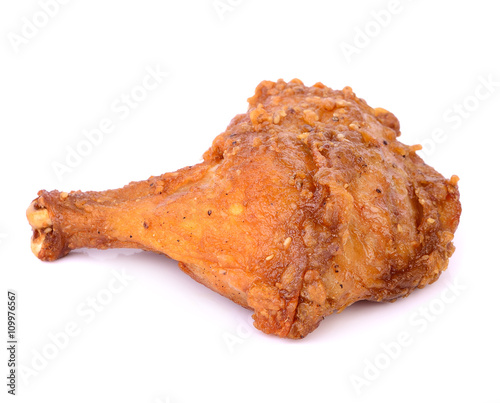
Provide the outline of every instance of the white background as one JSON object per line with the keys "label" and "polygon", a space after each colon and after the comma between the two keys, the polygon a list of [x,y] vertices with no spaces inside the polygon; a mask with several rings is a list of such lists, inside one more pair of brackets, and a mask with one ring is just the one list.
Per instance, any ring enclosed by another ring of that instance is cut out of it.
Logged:
{"label": "white background", "polygon": [[[0,401],[7,401],[6,308],[7,288],[18,291],[18,365],[23,366],[23,374],[18,373],[17,402],[256,402],[260,401],[367,402],[473,401],[500,402],[498,382],[500,355],[498,317],[498,199],[500,67],[498,11],[491,0],[459,1],[401,0],[395,8],[390,1],[306,1],[221,0],[217,12],[213,1],[105,0],[70,1],[47,13],[36,0],[10,1],[0,5],[0,131],[1,135],[0,286],[0,347]],[[176,262],[155,254],[135,251],[78,251],[54,263],[43,263],[33,256],[29,247],[31,232],[24,212],[38,190],[104,190],[199,162],[202,154],[235,114],[247,111],[246,100],[260,81],[296,78],[309,85],[319,81],[336,90],[348,85],[372,106],[389,109],[400,119],[404,144],[425,143],[424,159],[447,177],[458,174],[463,213],[455,240],[456,252],[440,281],[393,304],[360,303],[325,319],[318,329],[302,341],[284,340],[262,334],[251,326],[250,312],[197,284],[177,268]],[[84,130],[97,129],[104,118],[115,127],[67,172],[58,177],[53,166],[64,163],[71,150],[84,149]],[[169,72],[154,89],[144,92],[137,88],[148,74],[147,68]],[[132,93],[142,99],[130,113],[116,111],[122,98]],[[114,295],[106,290],[112,278],[123,271],[131,279]],[[96,296],[107,303],[91,309],[87,304]],[[349,58],[341,48],[357,46]],[[406,336],[406,345],[394,344]]]}

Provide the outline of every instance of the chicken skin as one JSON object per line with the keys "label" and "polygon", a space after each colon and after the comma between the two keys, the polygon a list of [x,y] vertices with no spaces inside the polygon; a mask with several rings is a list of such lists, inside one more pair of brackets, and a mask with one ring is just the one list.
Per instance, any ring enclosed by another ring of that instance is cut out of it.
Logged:
{"label": "chicken skin", "polygon": [[416,152],[421,146],[407,146],[396,140],[400,134],[399,123],[394,115],[383,109],[370,107],[348,87],[336,92],[319,83],[309,88],[295,79],[287,83],[282,80],[261,82],[249,102],[248,112],[235,117],[225,131],[216,138],[200,164],[130,184],[120,189],[97,192],[62,192],[41,190],[26,213],[33,230],[32,251],[40,260],[53,261],[78,248],[138,248],[164,254],[178,261],[180,268],[194,279],[235,302],[254,311],[254,326],[266,333],[291,338],[302,338],[315,329],[323,318],[360,300],[392,301],[437,280],[455,249],[452,242],[461,212],[456,175],[448,180],[423,162]]}

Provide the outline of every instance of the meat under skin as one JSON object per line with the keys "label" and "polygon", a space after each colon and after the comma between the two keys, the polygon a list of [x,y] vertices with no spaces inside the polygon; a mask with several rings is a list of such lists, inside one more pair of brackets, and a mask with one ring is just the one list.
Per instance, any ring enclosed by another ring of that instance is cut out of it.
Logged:
{"label": "meat under skin", "polygon": [[242,306],[252,309],[255,326],[266,333],[291,338],[302,338],[315,329],[324,317],[361,300],[392,301],[437,280],[455,249],[452,242],[461,212],[456,175],[448,180],[422,161],[416,153],[420,146],[408,146],[398,142],[399,122],[392,113],[380,108],[372,109],[348,87],[336,92],[319,83],[309,88],[296,79],[289,82],[262,81],[249,101],[248,113],[235,116],[226,130],[216,138],[201,163],[139,182],[133,182],[123,188],[98,192],[80,192],[40,191],[26,213],[33,228],[32,250],[40,260],[53,261],[78,248],[138,248],[164,254],[178,261],[180,268],[194,279]]}

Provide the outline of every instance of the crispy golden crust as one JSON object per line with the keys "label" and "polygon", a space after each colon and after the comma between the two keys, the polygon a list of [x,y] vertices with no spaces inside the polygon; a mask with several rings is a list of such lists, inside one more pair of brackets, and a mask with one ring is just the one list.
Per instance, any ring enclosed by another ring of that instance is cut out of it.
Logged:
{"label": "crispy golden crust", "polygon": [[198,281],[241,305],[254,310],[255,326],[265,332],[283,337],[300,338],[314,330],[325,316],[360,300],[389,301],[407,295],[414,289],[435,281],[446,267],[454,249],[452,240],[461,212],[456,176],[447,180],[417,157],[418,146],[407,146],[399,142],[399,123],[392,113],[380,108],[372,109],[348,88],[335,92],[321,84],[306,88],[298,79],[288,83],[263,81],[249,100],[249,112],[235,117],[225,132],[218,136],[200,164],[105,192],[77,192],[65,193],[41,191],[27,213],[34,230],[34,252],[41,260],[54,260],[77,248],[133,247],[163,253],[179,261],[180,268]]}

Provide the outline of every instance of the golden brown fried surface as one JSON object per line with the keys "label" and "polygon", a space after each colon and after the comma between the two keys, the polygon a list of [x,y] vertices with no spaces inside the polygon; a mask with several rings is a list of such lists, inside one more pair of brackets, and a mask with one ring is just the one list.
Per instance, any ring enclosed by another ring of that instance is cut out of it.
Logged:
{"label": "golden brown fried surface", "polygon": [[32,250],[42,260],[56,260],[73,249],[129,247],[159,252],[179,261],[180,268],[196,280],[241,305],[254,310],[255,326],[265,332],[283,337],[302,338],[316,328],[324,317],[359,300],[390,301],[435,281],[446,267],[454,249],[452,240],[461,212],[456,175],[448,181],[416,155],[417,146],[406,146],[396,139],[400,133],[398,120],[383,108],[372,109],[348,87],[341,91],[334,91],[319,83],[307,88],[297,79],[288,83],[263,81],[249,100],[249,111],[234,118],[225,132],[218,136],[200,164],[131,184],[120,189],[97,192],[75,192],[41,191],[26,213],[33,229]]}

